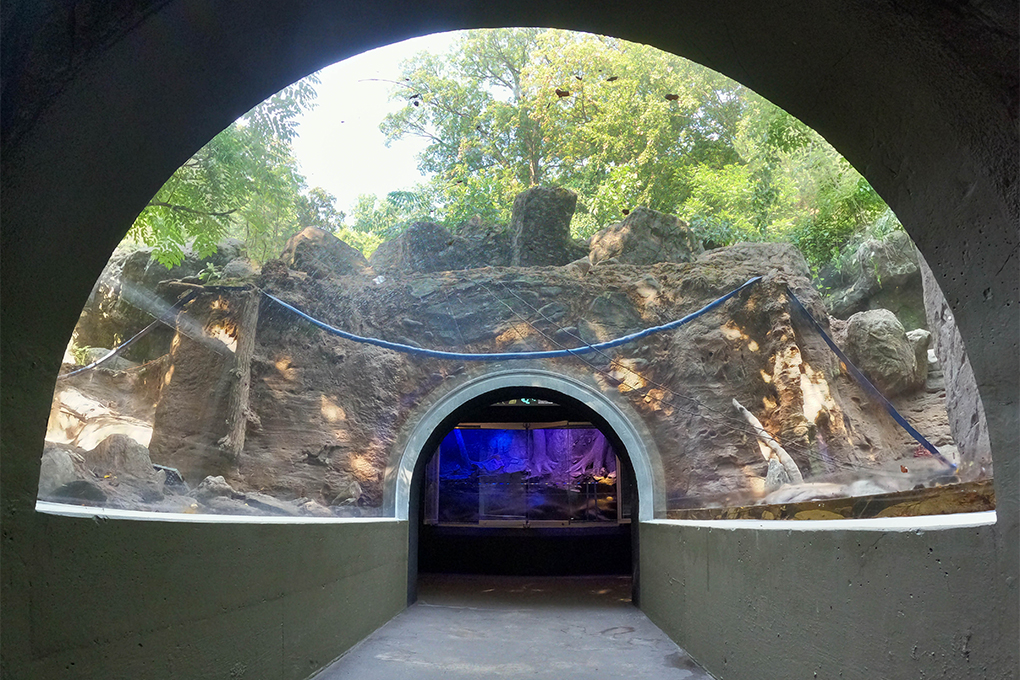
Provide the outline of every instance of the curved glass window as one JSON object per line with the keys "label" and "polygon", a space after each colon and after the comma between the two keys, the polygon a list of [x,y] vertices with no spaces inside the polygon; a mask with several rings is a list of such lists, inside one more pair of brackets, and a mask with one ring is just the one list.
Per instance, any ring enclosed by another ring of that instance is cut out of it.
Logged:
{"label": "curved glass window", "polygon": [[[72,337],[55,390],[40,478],[41,502],[185,514],[365,517],[391,515],[405,438],[419,418],[454,388],[504,366],[538,366],[610,397],[661,462],[661,516],[827,519],[975,511],[994,507],[987,434],[966,356],[936,281],[893,213],[860,175],[814,131],[738,83],[676,56],[613,38],[541,29],[504,29],[433,36],[362,55],[296,83],[245,114],[181,167],[145,208],[97,282]],[[591,424],[517,420],[528,428],[462,423],[440,444],[424,478],[425,521],[439,523],[626,522],[629,505],[616,452]]]}

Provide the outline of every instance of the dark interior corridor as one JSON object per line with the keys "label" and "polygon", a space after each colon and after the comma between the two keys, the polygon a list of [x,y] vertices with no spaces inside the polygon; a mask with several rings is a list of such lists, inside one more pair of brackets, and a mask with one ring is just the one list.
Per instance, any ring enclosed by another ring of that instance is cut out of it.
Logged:
{"label": "dark interior corridor", "polygon": [[418,571],[422,574],[475,574],[529,576],[629,575],[633,572],[632,526],[637,494],[621,443],[610,429],[608,436],[592,425],[593,411],[552,392],[517,392],[483,398],[460,414],[457,426],[446,433],[425,465],[418,507]]}

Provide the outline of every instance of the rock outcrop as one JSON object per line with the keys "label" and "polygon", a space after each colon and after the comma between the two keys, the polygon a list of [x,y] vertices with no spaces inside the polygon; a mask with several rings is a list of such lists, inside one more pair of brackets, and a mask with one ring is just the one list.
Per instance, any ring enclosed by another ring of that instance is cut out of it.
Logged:
{"label": "rock outcrop", "polygon": [[400,235],[381,244],[372,254],[369,261],[374,272],[388,276],[464,270],[492,266],[561,266],[586,255],[587,247],[570,236],[570,223],[578,197],[572,191],[558,188],[537,187],[521,193],[515,201],[510,225],[506,227],[485,225],[476,217],[461,225],[455,234],[443,226],[428,222],[413,223]]}
{"label": "rock outcrop", "polygon": [[920,265],[924,290],[924,301],[928,324],[933,336],[934,350],[945,377],[948,416],[953,438],[959,447],[963,461],[974,468],[964,472],[973,477],[991,475],[991,456],[987,424],[983,404],[963,341],[954,320],[953,314],[932,271],[922,258]]}
{"label": "rock outcrop", "polygon": [[70,452],[67,447],[48,443],[43,453],[40,469],[39,488],[38,493],[40,498],[48,498],[54,496],[56,491],[65,485],[77,480],[78,478]]}
{"label": "rock outcrop", "polygon": [[375,272],[388,275],[462,270],[491,266],[509,266],[511,257],[510,235],[506,228],[485,226],[476,216],[460,227],[456,235],[442,226],[426,222],[414,223],[403,233],[394,239],[381,244],[371,256],[370,262]]}
{"label": "rock outcrop", "polygon": [[84,351],[83,364],[90,365],[101,360],[104,369],[116,371],[122,371],[137,367],[139,363],[125,359],[119,355],[110,356],[112,349],[101,347],[89,347]]}
{"label": "rock outcrop", "polygon": [[913,349],[917,371],[917,381],[919,385],[923,386],[927,381],[929,369],[929,358],[928,351],[931,345],[931,341],[932,337],[929,331],[922,329],[915,329],[906,333],[907,341]]}
{"label": "rock outcrop", "polygon": [[[238,239],[226,239],[219,244],[217,252],[207,258],[201,258],[191,250],[186,250],[184,260],[179,264],[168,269],[154,258],[152,248],[118,250],[112,256],[88,298],[73,337],[75,344],[80,347],[113,347],[142,329],[166,311],[175,302],[176,294],[158,288],[162,281],[188,279],[197,282],[197,275],[211,265],[221,270],[233,261],[242,258],[243,250]],[[124,350],[124,358],[138,362],[145,362],[167,354],[174,330],[166,326],[160,326]]]}
{"label": "rock outcrop", "polygon": [[699,241],[686,224],[674,216],[639,206],[622,221],[598,232],[589,239],[589,259],[592,265],[614,258],[619,264],[649,265],[661,262],[691,262],[703,251]]}
{"label": "rock outcrop", "polygon": [[[687,228],[673,217],[641,209],[593,239],[590,250],[569,238],[569,224],[576,197],[566,190],[540,188],[520,195],[508,230],[471,220],[454,233],[436,224],[419,223],[375,252],[369,269],[358,252],[324,232],[306,230],[290,242],[281,259],[267,262],[252,282],[323,322],[358,335],[415,346],[478,353],[534,351],[595,344],[677,319],[705,306],[756,276],[762,281],[683,327],[587,356],[527,361],[609,394],[645,430],[661,459],[669,508],[746,503],[769,492],[792,493],[797,471],[812,488],[847,488],[855,469],[889,470],[883,491],[916,482],[898,471],[907,457],[913,470],[917,445],[846,375],[822,339],[789,303],[788,287],[823,326],[828,318],[802,255],[790,244],[748,243],[702,252]],[[383,504],[384,481],[400,454],[401,438],[422,407],[452,387],[493,370],[488,363],[444,360],[401,353],[331,335],[248,289],[207,286],[177,315],[175,334],[162,361],[121,372],[97,371],[59,383],[48,438],[65,446],[46,460],[46,490],[55,497],[90,503],[191,512],[325,516],[379,514]],[[833,323],[855,361],[912,417],[923,418],[923,431],[938,447],[952,444],[939,387],[923,387],[928,337],[922,330],[908,337],[891,312],[870,311]],[[767,453],[774,443],[788,455],[781,473]],[[128,432],[131,418],[150,429]],[[134,396],[117,404],[118,387]]]}
{"label": "rock outcrop", "polygon": [[855,313],[872,309],[887,309],[893,312],[907,330],[926,327],[918,253],[909,236],[904,231],[896,231],[882,239],[866,241],[860,245],[855,254],[850,269],[846,274],[847,282],[833,291],[826,302],[829,313],[844,320]]}
{"label": "rock outcrop", "polygon": [[576,206],[577,196],[572,190],[556,187],[534,187],[519,194],[514,201],[510,226],[511,242],[511,265],[524,267],[565,265],[587,254],[586,247],[572,239],[570,233],[570,223]]}
{"label": "rock outcrop", "polygon": [[157,501],[163,498],[163,486],[166,479],[165,472],[155,470],[149,455],[148,449],[130,437],[118,434],[110,436],[94,448],[84,454],[84,463],[93,473],[102,478],[115,478],[119,482],[135,489],[145,501]]}
{"label": "rock outcrop", "polygon": [[280,258],[286,264],[293,269],[299,270],[318,277],[331,275],[338,276],[363,274],[368,268],[368,263],[361,252],[327,232],[318,228],[309,226],[289,239]]}
{"label": "rock outcrop", "polygon": [[468,269],[487,266],[502,267],[510,266],[512,258],[512,235],[507,225],[488,225],[477,215],[458,227],[455,234],[465,242],[465,252],[462,260],[465,264],[456,269]]}
{"label": "rock outcrop", "polygon": [[[583,274],[575,267],[476,269],[415,275],[393,273],[378,281],[359,276],[317,278],[295,271],[273,280],[273,293],[329,324],[363,335],[427,347],[475,352],[541,350],[603,341],[683,316],[760,274],[766,279],[738,298],[671,333],[653,336],[610,353],[542,362],[543,366],[620,395],[645,422],[663,459],[670,506],[765,492],[768,467],[755,436],[730,403],[737,398],[785,448],[809,481],[856,465],[870,465],[911,455],[915,447],[882,411],[868,407],[863,392],[843,374],[828,347],[792,312],[784,292],[788,284],[820,321],[826,319],[821,299],[811,286],[805,261],[793,247],[779,244],[746,244],[704,253],[694,262],[646,265],[600,265]],[[251,422],[243,450],[236,461],[222,452],[224,392],[220,389],[231,366],[229,354],[182,332],[171,357],[174,370],[160,397],[151,447],[153,461],[179,469],[191,485],[209,476],[221,476],[239,494],[268,493],[279,500],[334,512],[375,512],[380,505],[384,475],[412,410],[451,381],[467,380],[488,368],[485,364],[419,358],[337,338],[295,321],[293,314],[269,302],[263,302],[251,371]],[[228,291],[200,295],[182,317],[230,347],[235,302]],[[914,362],[914,349],[907,344],[907,357]]]}
{"label": "rock outcrop", "polygon": [[240,257],[232,260],[227,263],[220,272],[220,278],[224,280],[249,279],[256,275],[257,271],[253,263],[248,258]]}
{"label": "rock outcrop", "polygon": [[147,449],[129,436],[116,434],[109,437],[90,450],[49,442],[44,452],[40,476],[39,497],[43,500],[90,504],[101,504],[110,507],[129,509],[174,509],[158,507],[165,497],[167,471],[152,465]]}
{"label": "rock outcrop", "polygon": [[[918,353],[895,315],[888,310],[878,309],[856,313],[847,320],[845,352],[850,359],[885,396],[890,397],[911,392],[923,387],[927,369],[926,359],[920,368],[918,362]],[[918,336],[915,342],[924,344],[924,349],[920,354],[926,356],[928,336]]]}
{"label": "rock outcrop", "polygon": [[461,234],[455,235],[443,226],[428,222],[418,222],[411,225],[400,236],[381,244],[371,256],[370,262],[375,272],[387,275],[395,275],[460,270],[497,265],[506,265],[509,261],[508,239],[506,233],[496,229],[488,233],[476,219],[463,226]]}

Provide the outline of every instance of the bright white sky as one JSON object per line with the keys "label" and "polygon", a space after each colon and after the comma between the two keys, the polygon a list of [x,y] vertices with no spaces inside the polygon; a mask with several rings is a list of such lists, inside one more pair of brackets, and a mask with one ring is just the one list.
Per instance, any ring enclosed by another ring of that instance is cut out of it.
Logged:
{"label": "bright white sky", "polygon": [[316,108],[301,118],[293,149],[309,187],[321,186],[336,197],[338,209],[348,212],[359,194],[376,194],[381,198],[391,191],[410,187],[422,179],[414,156],[425,147],[425,141],[411,138],[395,142],[388,148],[378,126],[386,114],[400,107],[402,103],[389,101],[390,84],[370,79],[398,80],[400,62],[419,51],[446,52],[456,34],[446,33],[422,37],[373,50],[330,66],[319,72],[320,80]]}

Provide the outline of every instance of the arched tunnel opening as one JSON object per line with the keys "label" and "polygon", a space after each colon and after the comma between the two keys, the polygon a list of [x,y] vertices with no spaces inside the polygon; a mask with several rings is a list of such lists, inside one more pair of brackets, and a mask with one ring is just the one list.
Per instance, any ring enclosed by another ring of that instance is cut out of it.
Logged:
{"label": "arched tunnel opening", "polygon": [[416,462],[409,501],[409,600],[414,601],[419,574],[526,576],[630,576],[636,593],[638,486],[626,445],[605,418],[581,400],[544,387],[506,387],[487,392],[455,408],[428,437]]}
{"label": "arched tunnel opening", "polygon": [[[338,54],[452,25],[552,25],[612,28],[733,73],[827,132],[893,205],[938,270],[972,356],[982,395],[988,403],[1001,509],[992,524],[905,531],[857,528],[818,531],[711,528],[643,521],[645,603],[650,616],[709,667],[739,678],[929,673],[1009,675],[1017,653],[1001,641],[1016,638],[1016,412],[1010,408],[1016,385],[1015,224],[1016,110],[1015,65],[1015,8],[944,6],[926,12],[899,5],[820,5],[810,13],[749,5],[736,13],[726,4],[652,5],[639,12],[555,3],[470,8],[460,3],[373,5],[308,2],[298,8],[257,2],[240,15],[230,2],[195,13],[194,3],[166,2],[121,18],[45,3],[32,13],[55,40],[17,14],[5,72],[51,75],[22,78],[5,105],[4,174],[4,321],[19,332],[3,344],[5,371],[4,477],[4,675],[50,677],[73,667],[83,677],[237,674],[299,678],[372,630],[401,607],[406,536],[403,519],[315,525],[225,524],[196,528],[172,522],[125,522],[32,513],[38,482],[41,432],[60,355],[87,292],[129,221],[174,167],[255,100]],[[410,507],[411,573],[416,575],[421,477],[415,474]],[[108,106],[125,92],[133,92],[129,106]],[[83,619],[107,622],[100,637]],[[946,625],[938,625],[938,612],[954,612]],[[166,87],[167,64],[173,64],[173,88]],[[868,559],[850,559],[867,544]],[[644,460],[632,457],[640,481]],[[783,630],[781,654],[773,632]]]}

